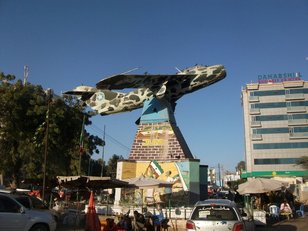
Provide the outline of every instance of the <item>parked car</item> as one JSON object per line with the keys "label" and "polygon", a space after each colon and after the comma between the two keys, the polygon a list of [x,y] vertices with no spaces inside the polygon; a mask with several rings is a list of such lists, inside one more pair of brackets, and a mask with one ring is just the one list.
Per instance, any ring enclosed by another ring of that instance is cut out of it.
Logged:
{"label": "parked car", "polygon": [[43,210],[47,210],[55,216],[56,221],[58,221],[59,215],[56,211],[49,209],[48,205],[42,201],[42,200],[35,196],[31,195],[29,195],[30,190],[17,189],[15,190],[1,190],[0,188],[0,193],[5,193],[9,194],[25,207],[29,209]]}
{"label": "parked car", "polygon": [[12,194],[10,195],[14,198],[25,207],[29,209],[35,209],[48,210],[48,207],[43,201],[38,198],[37,197],[24,194]]}
{"label": "parked car", "polygon": [[208,199],[208,200],[197,202],[193,209],[189,219],[187,220],[186,225],[186,231],[196,231],[194,230],[202,231],[209,231],[213,230],[218,231],[230,230],[235,231],[254,231],[254,224],[252,220],[246,220],[242,217],[247,215],[240,212],[235,202],[225,199]]}
{"label": "parked car", "polygon": [[0,230],[11,231],[55,231],[57,223],[53,215],[49,211],[45,210],[29,209],[24,206],[14,198],[14,195],[5,193],[0,193]]}

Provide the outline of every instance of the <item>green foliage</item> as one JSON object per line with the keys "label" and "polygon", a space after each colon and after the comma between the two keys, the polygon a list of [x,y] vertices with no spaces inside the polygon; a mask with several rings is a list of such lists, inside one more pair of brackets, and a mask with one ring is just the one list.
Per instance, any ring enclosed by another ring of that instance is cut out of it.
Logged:
{"label": "green foliage", "polygon": [[106,169],[107,167],[106,172],[106,176],[109,176],[113,178],[117,178],[116,177],[117,164],[118,160],[122,160],[125,159],[121,156],[119,156],[115,154],[109,159]]}
{"label": "green foliage", "polygon": [[[15,77],[11,75],[4,75],[1,71],[0,76],[0,157],[0,172],[7,179],[18,184],[22,179],[29,178],[35,179],[43,177],[43,167],[45,148],[47,146],[47,155],[46,176],[50,179],[58,175],[78,175],[80,154],[79,149],[79,141],[83,118],[83,109],[80,104],[72,99],[62,99],[54,97],[49,102],[47,93],[39,86],[29,84],[23,85],[21,80],[18,80],[14,83],[10,83]],[[97,145],[101,145],[103,141],[99,138],[90,134],[85,131],[84,136],[84,148],[88,154],[92,155],[93,153],[98,152]],[[81,169],[81,174],[87,173],[88,169],[87,162],[82,162]],[[86,125],[91,124],[90,116],[86,114]],[[48,137],[46,136],[47,132],[47,123],[48,125]]]}
{"label": "green foliage", "polygon": [[[97,160],[91,160],[90,165],[90,174],[88,175],[95,176],[101,176],[102,165],[104,164],[102,160],[103,159],[99,159]],[[103,176],[105,176],[105,173],[103,173]],[[103,171],[105,168],[106,167],[103,167]]]}
{"label": "green foliage", "polygon": [[15,79],[15,76],[13,75],[8,74],[6,75],[2,72],[0,72],[0,81],[3,82],[11,81]]}
{"label": "green foliage", "polygon": [[304,169],[308,170],[308,156],[302,156],[297,162],[297,164],[302,166]]}
{"label": "green foliage", "polygon": [[236,171],[240,171],[238,172],[242,173],[242,171],[246,170],[246,165],[245,161],[241,161],[237,164],[236,168]]}

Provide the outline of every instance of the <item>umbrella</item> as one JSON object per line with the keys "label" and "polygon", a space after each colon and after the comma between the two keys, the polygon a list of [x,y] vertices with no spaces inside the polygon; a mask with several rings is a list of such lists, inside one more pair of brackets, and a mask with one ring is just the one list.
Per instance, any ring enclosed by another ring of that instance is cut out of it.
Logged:
{"label": "umbrella", "polygon": [[85,230],[88,231],[99,231],[101,230],[101,226],[99,218],[96,212],[94,201],[94,197],[93,192],[92,190],[90,196],[89,200],[88,209],[86,216],[86,225]]}
{"label": "umbrella", "polygon": [[263,193],[273,191],[281,190],[281,188],[288,185],[288,183],[281,181],[272,179],[264,178],[251,178],[253,179],[248,179],[248,181],[239,185],[238,192],[238,193],[243,194],[252,194]]}

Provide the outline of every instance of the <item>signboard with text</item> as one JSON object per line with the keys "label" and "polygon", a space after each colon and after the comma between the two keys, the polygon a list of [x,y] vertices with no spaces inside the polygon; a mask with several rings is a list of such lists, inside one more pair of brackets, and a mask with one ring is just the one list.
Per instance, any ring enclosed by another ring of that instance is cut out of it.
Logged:
{"label": "signboard with text", "polygon": [[288,73],[270,74],[258,75],[258,83],[277,83],[287,81],[292,81],[301,80],[301,76],[300,72],[291,72],[293,73]]}

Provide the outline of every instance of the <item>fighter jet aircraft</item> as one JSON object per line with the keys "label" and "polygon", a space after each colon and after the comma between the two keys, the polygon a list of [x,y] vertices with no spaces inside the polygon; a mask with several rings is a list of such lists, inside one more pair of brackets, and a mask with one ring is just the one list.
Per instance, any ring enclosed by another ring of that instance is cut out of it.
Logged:
{"label": "fighter jet aircraft", "polygon": [[[151,74],[120,74],[103,79],[96,84],[96,88],[88,86],[77,86],[74,90],[63,93],[65,95],[74,95],[78,97],[94,110],[94,112],[101,115],[106,115],[129,111],[140,108],[142,107],[144,102],[154,97],[167,100],[172,105],[184,95],[208,86],[216,82],[221,80],[227,75],[223,65],[217,65],[209,66],[197,65],[178,72],[178,73],[172,75],[166,74],[159,74],[155,75]],[[115,91],[113,90],[122,90],[128,88],[135,88],[137,89],[127,93]]]}

